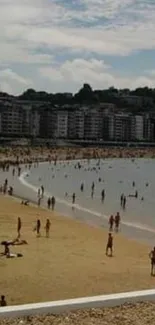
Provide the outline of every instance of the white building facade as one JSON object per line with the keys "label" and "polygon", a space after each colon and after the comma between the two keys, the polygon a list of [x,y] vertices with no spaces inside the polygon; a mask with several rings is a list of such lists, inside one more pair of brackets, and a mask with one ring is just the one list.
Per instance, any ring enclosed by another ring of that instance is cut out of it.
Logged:
{"label": "white building facade", "polygon": [[58,111],[57,114],[57,122],[56,133],[56,137],[62,139],[60,138],[64,139],[68,137],[68,111]]}
{"label": "white building facade", "polygon": [[134,136],[135,140],[142,141],[143,141],[144,137],[144,120],[143,116],[137,115],[133,118],[135,119],[135,123]]}

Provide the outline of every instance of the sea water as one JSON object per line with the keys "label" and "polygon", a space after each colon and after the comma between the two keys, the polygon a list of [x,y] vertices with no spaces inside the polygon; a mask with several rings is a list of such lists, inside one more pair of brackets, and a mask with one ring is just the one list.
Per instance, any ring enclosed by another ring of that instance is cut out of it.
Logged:
{"label": "sea water", "polygon": [[[46,192],[51,196],[53,195],[67,206],[72,207],[72,194],[76,193],[76,204],[82,207],[108,216],[115,213],[120,210],[120,197],[122,193],[127,197],[126,209],[122,211],[123,219],[132,222],[141,222],[155,227],[155,160],[151,159],[138,159],[134,160],[124,159],[107,159],[103,160],[79,161],[81,166],[80,170],[77,165],[78,161],[62,162],[57,162],[56,166],[52,163],[40,164],[38,168],[32,168],[26,181],[38,188],[42,185],[44,186]],[[95,185],[93,200],[91,197],[91,187],[93,181]],[[101,192],[104,188],[105,192],[104,204],[101,199]],[[134,195],[136,190],[138,191],[138,198],[130,197],[128,195]],[[80,187],[83,182],[85,191],[81,192]],[[133,188],[133,181],[135,182],[135,186]]]}
{"label": "sea water", "polygon": [[[2,184],[5,178],[8,178],[9,185],[14,187],[14,193],[33,201],[37,202],[37,193],[42,184],[45,190],[44,200],[40,204],[47,208],[47,198],[53,196],[56,198],[56,210],[64,215],[95,226],[104,227],[108,228],[108,219],[111,214],[115,215],[118,210],[121,216],[121,231],[126,235],[133,238],[145,240],[155,244],[155,160],[151,159],[102,159],[86,161],[88,160],[65,161],[57,162],[56,167],[53,163],[40,163],[38,167],[32,166],[30,170],[26,169],[22,166],[22,174],[18,180],[17,174],[14,178],[10,169],[10,173],[4,172],[0,174]],[[122,210],[120,203],[120,197],[122,193],[127,197],[126,209]],[[92,182],[94,182],[95,186],[93,200],[91,196],[91,190]],[[104,188],[105,192],[105,199],[103,203],[101,197],[101,193]],[[72,204],[72,193],[76,194],[75,205]],[[129,195],[134,195],[137,189],[139,198],[129,197]],[[82,193],[80,189],[82,182],[84,185],[84,190]],[[77,163],[81,163],[81,168],[78,168]],[[135,186],[133,188],[133,182],[135,182]]]}

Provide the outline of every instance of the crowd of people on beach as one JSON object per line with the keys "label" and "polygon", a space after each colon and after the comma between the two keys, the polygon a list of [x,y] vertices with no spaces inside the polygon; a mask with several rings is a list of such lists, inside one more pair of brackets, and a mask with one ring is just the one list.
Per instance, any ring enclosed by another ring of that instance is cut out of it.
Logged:
{"label": "crowd of people on beach", "polygon": [[[53,160],[56,167],[58,160],[82,159],[88,159],[89,164],[89,159],[93,158],[97,159],[97,168],[100,168],[100,159],[109,157],[114,158],[129,158],[133,159],[136,157],[148,157],[155,158],[155,148],[148,149],[120,148],[106,148],[102,149],[98,148],[91,148],[55,149],[39,148],[35,150],[29,149],[22,150],[19,148],[13,151],[10,148],[6,149],[4,154],[0,153],[0,170],[3,172],[7,172],[11,169],[13,178],[14,176],[20,177],[22,168],[22,164],[24,164],[25,168],[30,170],[32,166],[36,168],[38,167],[40,161],[48,161],[49,165]],[[116,215],[110,215],[108,222],[108,235],[107,242],[105,245],[105,254],[112,257],[114,252],[114,243],[113,232],[118,233],[120,229],[121,219],[120,212],[117,212]],[[4,252],[0,254],[7,257],[7,258],[22,257],[22,254],[18,253],[14,254],[10,252],[10,247],[17,245],[24,245],[28,243],[25,240],[21,239],[22,221],[20,217],[18,217],[17,224],[17,239],[10,241],[4,241],[0,244],[4,246]],[[6,178],[4,182],[0,187],[0,193],[5,194],[14,195],[14,190],[13,186],[9,184],[8,178]],[[45,190],[42,184],[37,193],[37,202],[38,207],[42,206],[42,200],[44,203],[45,197]],[[47,209],[53,211],[55,210],[56,202],[56,198],[54,195],[47,198],[46,205]],[[151,275],[154,275],[155,263],[155,246],[150,252],[149,256],[151,263]],[[38,238],[42,235],[41,229],[42,225],[40,219],[37,219],[33,230]],[[44,229],[46,238],[50,238],[50,231],[51,223],[49,218],[45,221]],[[120,197],[120,207],[124,210],[126,209],[127,197],[123,192]],[[75,209],[76,199],[76,194],[75,192],[71,194],[72,202],[72,208]],[[95,182],[92,182],[90,193],[92,199],[94,198],[95,186]],[[103,188],[101,192],[101,201],[104,203],[106,195],[106,190]],[[0,306],[6,306],[5,296],[1,296]],[[32,202],[26,199],[22,199],[21,204],[27,206]],[[82,180],[79,191],[84,192],[85,186],[84,182]],[[135,189],[135,193],[129,195],[138,198],[139,194],[137,190]],[[76,169],[80,169],[81,167],[80,161],[74,165]],[[135,188],[135,184],[134,180],[131,187]],[[67,192],[63,194],[67,199],[68,195]],[[98,182],[101,182],[101,178],[98,178]],[[9,153],[10,155],[13,158],[9,158]],[[146,183],[146,187],[150,184]],[[140,200],[144,200],[143,196]]]}

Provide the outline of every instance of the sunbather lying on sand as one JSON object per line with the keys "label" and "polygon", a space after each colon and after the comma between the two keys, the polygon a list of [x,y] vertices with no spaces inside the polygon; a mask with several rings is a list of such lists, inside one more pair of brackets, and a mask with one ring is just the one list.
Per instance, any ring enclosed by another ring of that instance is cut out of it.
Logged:
{"label": "sunbather lying on sand", "polygon": [[27,200],[24,201],[23,199],[21,202],[22,205],[29,206],[29,201]]}
{"label": "sunbather lying on sand", "polygon": [[11,245],[20,245],[29,244],[24,240],[22,240],[18,238],[15,239],[10,241],[3,241],[2,240],[1,245],[5,245],[3,246],[8,245],[8,246]]}
{"label": "sunbather lying on sand", "polygon": [[4,252],[0,254],[2,255],[7,257],[7,258],[22,257],[23,255],[19,253],[13,253],[15,254],[11,253],[10,252],[9,245],[11,245],[9,242],[9,244],[6,242],[2,242],[3,244],[1,245],[4,245]]}

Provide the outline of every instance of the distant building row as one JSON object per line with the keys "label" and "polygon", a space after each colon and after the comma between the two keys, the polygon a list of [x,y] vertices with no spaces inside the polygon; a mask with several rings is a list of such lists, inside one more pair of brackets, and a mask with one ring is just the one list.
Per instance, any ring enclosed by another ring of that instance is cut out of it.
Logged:
{"label": "distant building row", "polygon": [[107,104],[103,107],[95,108],[81,107],[83,108],[75,108],[69,107],[64,109],[52,108],[45,108],[44,105],[33,107],[31,103],[5,103],[5,105],[0,103],[0,132],[1,136],[18,136],[22,137],[29,136],[34,137],[68,139],[108,140],[125,141],[155,141],[155,117],[148,114],[138,115],[134,115],[127,113],[122,113],[116,112],[113,104]]}

